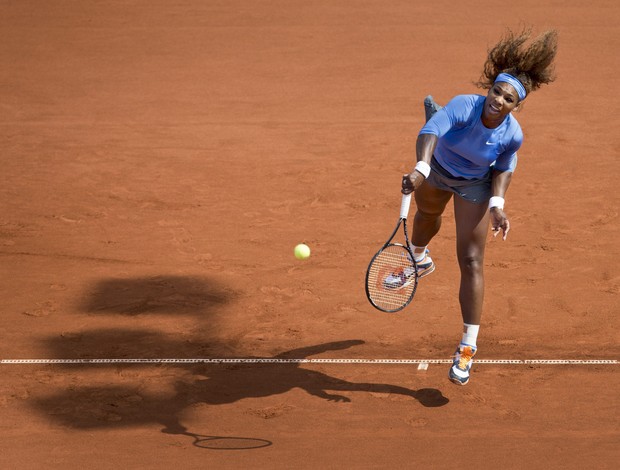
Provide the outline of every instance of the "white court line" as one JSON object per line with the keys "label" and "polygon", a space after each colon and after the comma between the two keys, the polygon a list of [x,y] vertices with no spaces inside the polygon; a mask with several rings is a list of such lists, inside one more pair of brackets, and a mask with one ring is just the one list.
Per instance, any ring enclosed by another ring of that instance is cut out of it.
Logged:
{"label": "white court line", "polygon": [[[447,364],[452,363],[452,359],[323,359],[319,358],[313,359],[257,358],[193,358],[184,359],[162,358],[158,359],[138,358],[119,358],[115,359],[0,359],[0,364],[171,364],[298,364]],[[590,359],[586,360],[570,359],[479,359],[474,362],[480,364],[536,365],[619,365],[619,360]]]}

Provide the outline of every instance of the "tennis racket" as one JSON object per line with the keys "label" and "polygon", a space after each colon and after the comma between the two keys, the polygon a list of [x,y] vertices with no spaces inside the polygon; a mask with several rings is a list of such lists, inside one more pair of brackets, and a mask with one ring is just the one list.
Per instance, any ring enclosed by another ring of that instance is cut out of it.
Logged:
{"label": "tennis racket", "polygon": [[[400,217],[396,226],[390,237],[380,250],[375,254],[370,263],[366,275],[366,290],[367,298],[374,307],[384,312],[396,312],[401,310],[410,303],[416,292],[418,281],[418,271],[411,248],[407,231],[407,220],[411,199],[411,193],[403,195],[400,210]],[[392,242],[401,225],[403,226],[404,238],[404,244]]]}

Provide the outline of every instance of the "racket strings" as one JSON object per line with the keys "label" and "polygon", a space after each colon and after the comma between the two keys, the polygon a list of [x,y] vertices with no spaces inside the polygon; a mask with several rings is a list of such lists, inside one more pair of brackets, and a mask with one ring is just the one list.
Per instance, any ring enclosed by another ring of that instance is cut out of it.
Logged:
{"label": "racket strings", "polygon": [[395,311],[399,310],[408,304],[413,296],[417,285],[417,275],[416,268],[407,249],[400,245],[388,245],[374,259],[369,269],[367,286],[370,299],[375,306],[384,311]]}

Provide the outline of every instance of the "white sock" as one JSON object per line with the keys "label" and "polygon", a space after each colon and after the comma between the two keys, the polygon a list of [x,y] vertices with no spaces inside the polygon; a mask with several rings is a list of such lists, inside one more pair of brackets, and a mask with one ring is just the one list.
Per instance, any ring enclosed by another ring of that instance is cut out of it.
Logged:
{"label": "white sock", "polygon": [[417,263],[421,261],[425,258],[427,246],[417,247],[419,246],[412,245],[413,251],[414,261]]}
{"label": "white sock", "polygon": [[478,343],[476,343],[480,325],[475,325],[464,323],[463,334],[461,342],[463,344],[476,347]]}

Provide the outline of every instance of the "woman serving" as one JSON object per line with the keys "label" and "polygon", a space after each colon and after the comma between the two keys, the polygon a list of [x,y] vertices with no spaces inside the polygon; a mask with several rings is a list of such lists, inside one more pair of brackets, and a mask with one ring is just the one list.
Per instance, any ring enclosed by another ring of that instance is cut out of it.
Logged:
{"label": "woman serving", "polygon": [[444,107],[437,106],[429,95],[425,100],[427,122],[419,133],[416,145],[417,162],[414,170],[402,178],[402,193],[407,194],[414,192],[417,209],[414,219],[411,240],[420,278],[429,274],[436,269],[427,247],[440,228],[442,215],[449,200],[453,198],[456,229],[457,258],[461,274],[459,300],[464,325],[462,338],[457,348],[449,374],[450,381],[460,385],[468,383],[474,355],[477,350],[477,339],[482,312],[484,289],[483,265],[485,245],[489,221],[495,235],[501,232],[505,241],[510,229],[510,222],[504,210],[505,196],[517,164],[517,152],[523,142],[523,132],[512,112],[520,108],[528,96],[542,85],[553,81],[553,62],[557,49],[557,31],[546,31],[525,47],[531,32],[525,31],[517,35],[510,32],[489,51],[482,76],[478,86],[489,91],[486,95],[460,95],[455,97]]}

